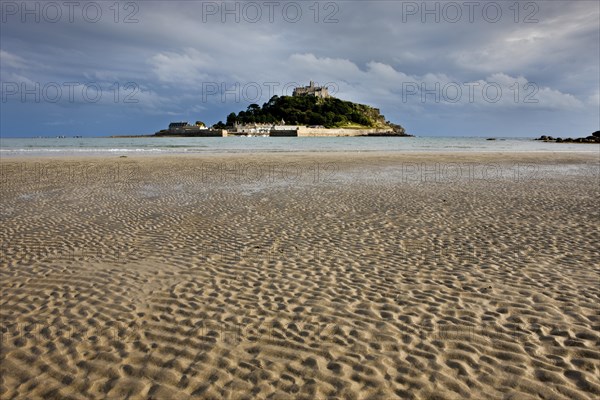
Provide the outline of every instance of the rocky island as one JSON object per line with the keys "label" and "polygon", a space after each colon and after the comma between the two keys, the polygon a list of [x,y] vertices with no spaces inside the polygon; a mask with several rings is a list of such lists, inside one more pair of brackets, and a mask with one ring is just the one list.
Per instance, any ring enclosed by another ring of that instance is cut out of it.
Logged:
{"label": "rocky island", "polygon": [[233,112],[228,115],[225,124],[221,121],[209,128],[198,120],[194,126],[185,122],[172,122],[168,129],[157,132],[154,136],[346,136],[410,136],[402,126],[387,121],[377,108],[335,98],[329,94],[327,88],[316,86],[312,80],[308,86],[295,88],[292,96],[274,96],[261,106],[257,104],[250,104],[245,111]]}
{"label": "rocky island", "polygon": [[584,138],[566,138],[564,139],[559,137],[555,139],[553,136],[549,136],[543,135],[539,138],[535,139],[540,141],[560,143],[600,143],[600,131],[595,131],[590,135]]}

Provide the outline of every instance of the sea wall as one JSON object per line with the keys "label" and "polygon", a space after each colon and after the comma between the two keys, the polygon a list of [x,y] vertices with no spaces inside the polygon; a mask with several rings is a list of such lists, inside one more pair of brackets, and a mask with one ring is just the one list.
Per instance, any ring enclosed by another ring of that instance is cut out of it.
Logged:
{"label": "sea wall", "polygon": [[380,134],[391,133],[391,129],[379,129],[375,128],[369,129],[349,129],[339,128],[335,129],[319,128],[299,127],[297,132],[297,136],[330,136],[334,137],[343,136],[362,136],[374,134]]}

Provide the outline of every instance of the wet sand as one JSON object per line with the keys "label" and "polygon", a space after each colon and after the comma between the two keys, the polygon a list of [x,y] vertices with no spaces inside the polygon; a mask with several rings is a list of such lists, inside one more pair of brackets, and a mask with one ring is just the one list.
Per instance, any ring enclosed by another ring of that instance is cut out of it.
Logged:
{"label": "wet sand", "polygon": [[273,153],[140,157],[6,159],[1,161],[0,260],[0,398],[255,399],[591,399],[600,396],[600,302],[599,157],[593,154],[543,153],[411,153]]}

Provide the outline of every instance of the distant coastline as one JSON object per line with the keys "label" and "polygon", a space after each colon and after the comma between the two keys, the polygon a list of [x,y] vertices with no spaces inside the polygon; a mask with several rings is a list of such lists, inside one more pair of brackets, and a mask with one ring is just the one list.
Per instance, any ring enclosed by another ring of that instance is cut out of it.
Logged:
{"label": "distant coastline", "polygon": [[155,137],[155,134],[147,134],[145,135],[115,135],[107,136],[107,138],[146,138]]}

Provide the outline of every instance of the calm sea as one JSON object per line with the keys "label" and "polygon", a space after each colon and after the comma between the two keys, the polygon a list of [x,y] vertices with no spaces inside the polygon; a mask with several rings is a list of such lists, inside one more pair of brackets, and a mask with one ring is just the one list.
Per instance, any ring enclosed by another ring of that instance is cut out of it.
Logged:
{"label": "calm sea", "polygon": [[148,138],[0,138],[0,156],[5,157],[77,155],[105,155],[211,153],[293,152],[341,152],[352,151],[367,152],[371,151],[424,152],[592,152],[599,153],[600,145],[594,144],[561,144],[536,141],[529,138],[499,138],[491,142],[484,138],[460,137],[340,137],[333,138],[317,137],[306,138],[290,137],[237,137],[215,138]]}

